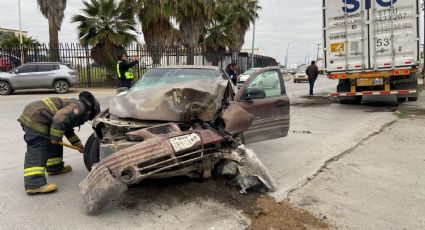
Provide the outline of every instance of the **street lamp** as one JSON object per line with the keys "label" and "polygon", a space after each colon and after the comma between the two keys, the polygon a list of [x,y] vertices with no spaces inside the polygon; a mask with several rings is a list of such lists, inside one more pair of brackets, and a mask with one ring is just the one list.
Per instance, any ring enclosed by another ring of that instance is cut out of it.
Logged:
{"label": "street lamp", "polygon": [[251,56],[252,54],[252,59],[251,68],[252,68],[256,67],[254,65],[254,57],[255,41],[255,21],[254,19],[253,26],[253,31],[252,46],[252,51]]}
{"label": "street lamp", "polygon": [[22,34],[21,18],[21,5],[20,0],[18,0],[18,6],[19,22],[19,29],[20,45],[22,46],[23,41]]}
{"label": "street lamp", "polygon": [[285,61],[285,68],[288,69],[288,57],[289,53],[290,45],[296,42],[297,41],[292,41],[287,43],[287,47]]}

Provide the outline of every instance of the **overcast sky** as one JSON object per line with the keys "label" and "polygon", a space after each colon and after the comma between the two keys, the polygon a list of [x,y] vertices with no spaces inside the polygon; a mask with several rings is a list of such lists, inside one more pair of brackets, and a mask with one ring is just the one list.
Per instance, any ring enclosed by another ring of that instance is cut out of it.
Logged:
{"label": "overcast sky", "polygon": [[[321,28],[322,24],[321,1],[317,0],[259,0],[263,10],[259,12],[259,19],[256,24],[255,47],[260,49],[262,53],[275,58],[283,64],[285,59],[287,44],[291,43],[289,51],[289,64],[292,64],[304,61],[307,56],[310,60],[317,56],[317,43],[322,43],[322,32]],[[22,16],[22,29],[28,31],[29,35],[37,39],[42,42],[48,42],[48,25],[47,20],[41,14],[37,6],[36,0],[21,0]],[[68,0],[65,12],[65,18],[59,36],[60,42],[77,42],[76,24],[71,24],[70,19],[72,15],[77,14],[82,6],[82,0]],[[18,12],[18,0],[0,0],[0,27],[19,29]],[[245,42],[244,48],[251,48],[252,44],[252,26],[251,30],[247,32]]]}

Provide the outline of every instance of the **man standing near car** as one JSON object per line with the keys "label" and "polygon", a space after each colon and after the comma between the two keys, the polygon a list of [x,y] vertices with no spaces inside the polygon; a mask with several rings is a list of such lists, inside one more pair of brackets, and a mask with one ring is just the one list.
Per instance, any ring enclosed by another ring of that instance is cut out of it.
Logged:
{"label": "man standing near car", "polygon": [[66,136],[69,142],[73,145],[83,150],[84,148],[80,140],[75,134],[73,128],[81,125],[89,120],[93,120],[100,112],[100,106],[98,102],[90,92],[85,91],[80,93],[79,99],[72,99],[55,97],[47,98],[33,102],[26,106],[22,114],[18,120],[21,124],[25,133],[24,138],[27,145],[27,150],[25,155],[24,174],[24,183],[27,194],[49,193],[55,191],[58,186],[54,183],[47,183],[45,175],[45,171],[50,176],[67,173],[72,171],[72,167],[63,163],[63,147],[59,145],[62,140],[63,136]]}
{"label": "man standing near car", "polygon": [[306,73],[308,77],[310,89],[309,91],[309,95],[313,95],[313,92],[314,84],[319,74],[319,72],[318,67],[314,64],[317,62],[313,61],[312,61],[310,66],[306,69]]}
{"label": "man standing near car", "polygon": [[226,72],[229,76],[234,84],[235,86],[237,83],[237,72],[236,74],[237,68],[237,64],[234,62],[233,62],[227,66],[226,71]]}
{"label": "man standing near car", "polygon": [[134,77],[133,73],[128,71],[139,63],[139,60],[137,59],[131,62],[128,62],[128,58],[126,54],[124,52],[119,58],[116,68],[117,68],[117,76],[120,81],[120,87],[132,88],[132,82],[133,84]]}

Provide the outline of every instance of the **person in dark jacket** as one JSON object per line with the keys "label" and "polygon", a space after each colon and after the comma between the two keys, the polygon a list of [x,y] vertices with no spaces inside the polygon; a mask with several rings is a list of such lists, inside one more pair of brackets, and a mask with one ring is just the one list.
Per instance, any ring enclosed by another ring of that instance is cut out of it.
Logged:
{"label": "person in dark jacket", "polygon": [[126,54],[124,52],[119,58],[116,68],[117,70],[117,76],[121,83],[120,86],[122,87],[131,88],[134,78],[133,72],[128,71],[139,63],[139,60],[137,59],[131,62],[128,62],[128,58]]}
{"label": "person in dark jacket", "polygon": [[55,191],[58,186],[54,183],[46,183],[45,171],[50,175],[55,175],[67,173],[72,171],[72,167],[63,163],[63,147],[59,144],[62,140],[63,136],[66,136],[69,142],[80,149],[84,149],[82,142],[74,132],[74,127],[80,126],[89,120],[93,120],[100,112],[100,106],[98,102],[91,93],[85,91],[80,93],[79,100],[55,97],[46,98],[42,100],[35,101],[26,106],[22,114],[18,120],[21,124],[25,133],[24,138],[27,145],[24,168],[24,179],[25,189],[28,194],[47,193]]}
{"label": "person in dark jacket", "polygon": [[308,77],[309,81],[310,88],[309,93],[311,95],[313,95],[313,92],[314,84],[319,74],[319,72],[318,67],[314,64],[317,62],[313,61],[312,61],[310,66],[306,69],[306,73]]}
{"label": "person in dark jacket", "polygon": [[226,69],[226,72],[230,77],[232,81],[236,86],[237,82],[237,72],[236,74],[237,68],[237,64],[233,62],[234,63],[229,64]]}

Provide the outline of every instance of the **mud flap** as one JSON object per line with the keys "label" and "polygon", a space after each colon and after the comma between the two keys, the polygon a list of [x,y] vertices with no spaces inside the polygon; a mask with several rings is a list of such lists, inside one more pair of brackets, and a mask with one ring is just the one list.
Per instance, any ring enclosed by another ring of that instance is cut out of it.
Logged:
{"label": "mud flap", "polygon": [[98,169],[96,165],[91,172],[97,172],[94,176],[98,177],[94,179],[91,173],[79,184],[81,194],[83,198],[84,205],[86,212],[90,215],[95,215],[99,214],[102,208],[113,198],[120,195],[127,190],[127,186],[123,183],[117,179],[112,176],[109,170],[106,166],[102,165]]}

